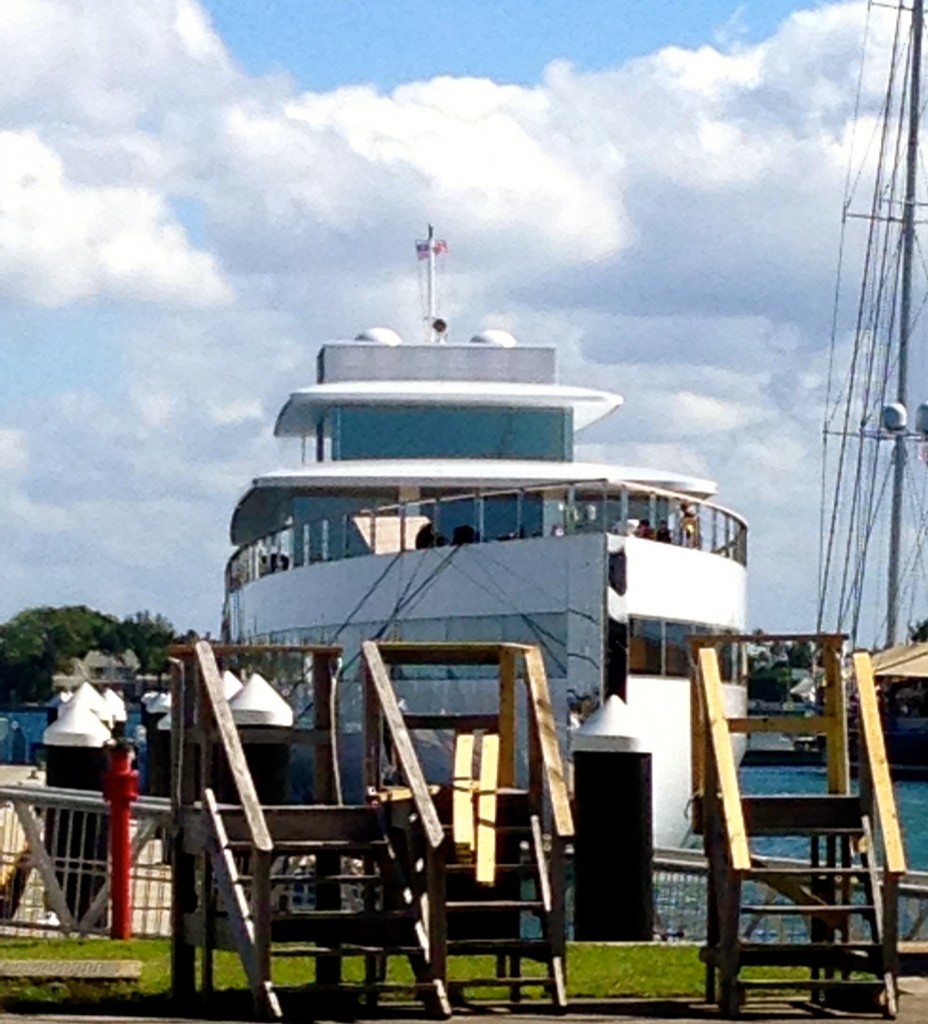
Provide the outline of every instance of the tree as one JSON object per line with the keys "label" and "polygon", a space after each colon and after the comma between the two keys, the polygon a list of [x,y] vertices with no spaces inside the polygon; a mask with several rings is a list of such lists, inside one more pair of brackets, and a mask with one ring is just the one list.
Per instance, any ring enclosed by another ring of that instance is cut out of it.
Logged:
{"label": "tree", "polygon": [[25,610],[0,627],[0,701],[8,703],[18,700],[44,702],[51,696],[54,672],[68,670],[71,659],[85,657],[91,649],[117,655],[131,649],[137,655],[142,674],[159,674],[166,670],[166,649],[174,637],[173,625],[162,616],[142,610],[122,620],[83,606],[66,606],[61,608],[43,607]]}

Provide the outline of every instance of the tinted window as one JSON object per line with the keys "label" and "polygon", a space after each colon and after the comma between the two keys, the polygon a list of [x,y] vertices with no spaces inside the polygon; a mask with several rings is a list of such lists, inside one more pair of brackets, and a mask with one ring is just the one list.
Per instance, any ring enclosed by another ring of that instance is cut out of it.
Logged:
{"label": "tinted window", "polygon": [[570,415],[562,410],[524,409],[519,410],[497,409],[430,408],[398,406],[390,408],[345,407],[336,410],[332,418],[333,454],[334,459],[394,458],[483,457],[563,460],[570,457],[571,435]]}

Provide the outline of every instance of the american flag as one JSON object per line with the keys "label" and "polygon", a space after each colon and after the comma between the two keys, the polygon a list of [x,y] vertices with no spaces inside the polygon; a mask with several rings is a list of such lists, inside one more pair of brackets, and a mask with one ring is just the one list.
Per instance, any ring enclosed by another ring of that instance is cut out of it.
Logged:
{"label": "american flag", "polygon": [[[440,255],[448,252],[448,246],[446,241],[441,239],[433,239],[431,243],[431,250],[434,255]],[[419,260],[427,259],[429,255],[429,240],[417,240],[416,247],[417,256]]]}

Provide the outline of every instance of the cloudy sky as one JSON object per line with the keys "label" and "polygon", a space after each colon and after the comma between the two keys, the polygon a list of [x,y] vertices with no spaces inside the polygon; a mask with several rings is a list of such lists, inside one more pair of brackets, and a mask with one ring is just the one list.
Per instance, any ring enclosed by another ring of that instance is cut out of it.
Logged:
{"label": "cloudy sky", "polygon": [[[80,602],[120,614],[150,607],[185,628],[217,629],[230,509],[251,477],[281,462],[270,425],[288,391],[311,382],[318,342],[382,323],[419,338],[422,304],[412,242],[432,220],[451,248],[442,276],[443,311],[461,341],[482,326],[505,326],[523,340],[558,345],[564,381],[620,390],[627,405],[584,437],[583,455],[686,470],[718,479],[721,499],[751,522],[751,624],[777,630],[814,625],[820,427],[842,201],[851,140],[866,134],[882,86],[877,72],[864,78],[864,112],[853,125],[865,5],[789,3],[554,2],[294,0],[5,0],[0,6],[0,295],[0,618],[34,604]],[[894,15],[876,8],[870,30],[876,42],[889,39]]]}

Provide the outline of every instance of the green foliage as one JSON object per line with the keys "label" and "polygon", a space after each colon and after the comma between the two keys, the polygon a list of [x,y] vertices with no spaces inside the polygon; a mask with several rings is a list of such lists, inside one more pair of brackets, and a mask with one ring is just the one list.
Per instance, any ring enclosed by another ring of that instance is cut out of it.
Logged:
{"label": "green foliage", "polygon": [[142,610],[122,620],[83,606],[66,606],[61,608],[41,607],[22,611],[0,627],[0,701],[7,703],[15,701],[45,702],[52,694],[52,677],[56,671],[67,671],[72,658],[84,658],[91,649],[118,655],[131,649],[138,657],[142,674],[158,674],[166,670],[166,648],[174,636],[173,625],[162,616]]}

